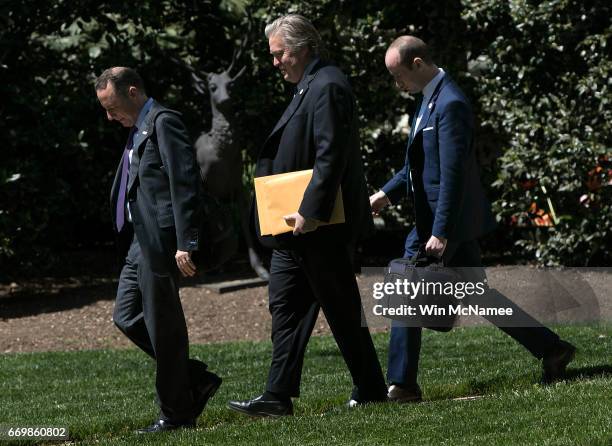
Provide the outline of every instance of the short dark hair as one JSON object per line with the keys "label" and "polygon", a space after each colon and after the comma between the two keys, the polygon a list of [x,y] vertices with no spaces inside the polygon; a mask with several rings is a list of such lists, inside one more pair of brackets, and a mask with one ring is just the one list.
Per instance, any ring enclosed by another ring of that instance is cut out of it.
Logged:
{"label": "short dark hair", "polygon": [[395,49],[398,51],[400,58],[400,63],[406,67],[411,68],[413,62],[416,57],[422,58],[423,62],[429,65],[433,64],[430,48],[424,41],[416,37],[407,35],[398,37],[389,47],[388,50]]}
{"label": "short dark hair", "polygon": [[100,76],[98,76],[95,81],[95,89],[96,91],[105,89],[109,81],[114,86],[116,93],[126,97],[129,87],[133,86],[145,93],[144,83],[141,77],[134,69],[127,67],[114,67],[106,69]]}

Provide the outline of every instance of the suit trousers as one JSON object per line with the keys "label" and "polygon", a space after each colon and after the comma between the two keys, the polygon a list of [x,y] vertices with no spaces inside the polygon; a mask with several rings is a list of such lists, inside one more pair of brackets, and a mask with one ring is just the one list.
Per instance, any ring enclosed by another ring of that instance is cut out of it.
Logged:
{"label": "suit trousers", "polygon": [[353,380],[353,398],[363,401],[383,399],[386,394],[386,388],[381,368],[368,328],[361,326],[363,309],[348,246],[340,243],[315,243],[306,248],[295,250],[274,250],[272,254],[269,287],[269,309],[272,316],[272,333],[273,351],[266,389],[285,397],[298,397],[305,351],[321,307]]}
{"label": "suit trousers", "polygon": [[179,296],[178,280],[179,276],[178,268],[164,275],[154,273],[144,259],[136,236],[134,236],[120,275],[113,317],[115,324],[125,335],[156,362],[156,381],[157,401],[161,410],[160,418],[170,421],[179,422],[193,419],[193,400],[191,383],[196,384],[197,377],[206,369],[206,365],[198,361],[188,359],[188,340],[186,324]]}
{"label": "suit trousers", "polygon": [[[410,386],[417,384],[418,368],[421,344],[422,327],[407,327],[400,322],[393,321],[390,336],[387,378],[389,383]],[[549,329],[543,326],[504,296],[498,293],[495,295],[496,306],[513,307],[513,316],[522,321],[521,327],[498,327],[528,350],[536,358],[541,359],[553,350],[559,341],[559,337]],[[462,242],[448,243],[443,256],[444,265],[451,267],[467,267],[464,271],[459,270],[462,275],[470,275],[465,280],[476,281],[483,281],[486,277],[481,261],[480,247],[476,240]],[[407,238],[404,257],[410,258],[416,253],[420,243],[414,229]],[[482,303],[474,296],[470,299],[470,303],[487,306],[485,292]],[[496,316],[484,317],[491,323],[496,324]]]}

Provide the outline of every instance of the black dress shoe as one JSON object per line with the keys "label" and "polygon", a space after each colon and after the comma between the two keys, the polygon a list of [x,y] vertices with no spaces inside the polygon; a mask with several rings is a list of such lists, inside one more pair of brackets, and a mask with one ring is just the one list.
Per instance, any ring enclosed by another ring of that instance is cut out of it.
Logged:
{"label": "black dress shoe", "polygon": [[209,399],[214,396],[214,395],[222,383],[222,379],[215,374],[207,371],[204,371],[201,376],[201,379],[193,390],[194,410],[194,420],[201,414]]}
{"label": "black dress shoe", "polygon": [[574,359],[576,348],[571,344],[565,341],[560,340],[554,350],[548,355],[543,358],[543,372],[542,379],[543,383],[548,384],[563,378],[565,375],[567,365]]}
{"label": "black dress shoe", "polygon": [[239,401],[231,401],[228,403],[228,407],[233,410],[255,417],[278,417],[290,415],[293,415],[293,408],[291,400],[286,401],[270,400],[263,400],[263,394],[251,400]]}
{"label": "black dress shoe", "polygon": [[140,434],[155,433],[169,431],[184,428],[195,428],[195,421],[192,420],[190,421],[175,423],[161,419],[157,419],[154,423],[147,427],[137,430],[136,433]]}

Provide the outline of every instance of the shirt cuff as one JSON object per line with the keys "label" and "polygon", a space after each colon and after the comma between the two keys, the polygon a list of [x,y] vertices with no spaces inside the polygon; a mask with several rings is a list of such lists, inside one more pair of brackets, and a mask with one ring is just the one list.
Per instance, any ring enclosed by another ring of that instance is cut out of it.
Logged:
{"label": "shirt cuff", "polygon": [[381,189],[379,192],[382,193],[383,197],[386,201],[386,205],[388,206],[392,206],[392,204],[390,200],[386,194],[384,190]]}

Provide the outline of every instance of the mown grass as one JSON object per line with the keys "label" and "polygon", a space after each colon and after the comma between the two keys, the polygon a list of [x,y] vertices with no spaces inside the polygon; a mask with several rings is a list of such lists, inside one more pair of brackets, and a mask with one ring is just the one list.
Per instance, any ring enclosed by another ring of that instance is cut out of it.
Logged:
{"label": "mown grass", "polygon": [[[296,416],[276,420],[251,419],[226,408],[227,400],[249,398],[262,392],[270,357],[270,342],[239,342],[192,346],[192,355],[206,360],[211,368],[223,377],[224,383],[199,420],[197,429],[150,436],[137,436],[132,431],[151,422],[158,413],[154,402],[153,363],[137,350],[113,350],[0,355],[0,426],[69,426],[72,441],[78,444],[125,445],[141,444],[304,445],[310,444],[383,445],[387,444],[450,445],[612,445],[612,329],[609,325],[558,327],[558,332],[577,346],[579,351],[569,370],[568,379],[550,386],[539,385],[540,364],[502,332],[491,327],[461,328],[445,334],[426,331],[423,344],[420,381],[425,401],[415,405],[379,404],[351,410],[344,407],[351,389],[350,379],[333,339],[329,337],[312,338],[306,358],[301,397],[295,401]],[[385,365],[387,334],[375,335],[378,351]],[[479,394],[479,399],[458,401],[453,398]]]}

